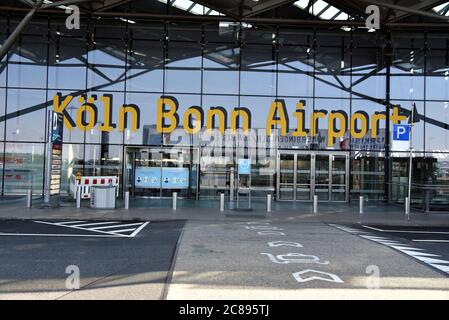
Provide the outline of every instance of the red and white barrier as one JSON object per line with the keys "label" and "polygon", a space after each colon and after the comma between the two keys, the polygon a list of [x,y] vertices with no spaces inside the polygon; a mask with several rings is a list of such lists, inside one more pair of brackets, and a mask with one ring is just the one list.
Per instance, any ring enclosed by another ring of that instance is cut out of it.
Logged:
{"label": "red and white barrier", "polygon": [[119,176],[91,176],[79,177],[79,179],[74,175],[72,175],[70,181],[70,191],[73,197],[76,199],[77,189],[81,187],[81,199],[89,199],[91,195],[91,187],[98,186],[112,186],[116,187],[116,196],[118,196],[119,188]]}

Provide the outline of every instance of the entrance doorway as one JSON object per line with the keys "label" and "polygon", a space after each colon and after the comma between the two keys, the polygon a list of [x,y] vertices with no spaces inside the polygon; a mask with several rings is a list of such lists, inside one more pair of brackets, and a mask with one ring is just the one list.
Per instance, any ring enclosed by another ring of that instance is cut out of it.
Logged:
{"label": "entrance doorway", "polygon": [[178,197],[184,198],[197,199],[198,195],[198,161],[199,157],[197,148],[170,147],[166,148],[145,148],[127,147],[125,152],[126,156],[126,167],[125,174],[126,190],[129,190],[132,197],[171,198],[174,191],[178,193]]}
{"label": "entrance doorway", "polygon": [[314,195],[318,195],[318,200],[324,202],[347,202],[349,198],[349,153],[342,152],[298,151],[279,151],[277,165],[277,199],[281,201],[312,201]]}

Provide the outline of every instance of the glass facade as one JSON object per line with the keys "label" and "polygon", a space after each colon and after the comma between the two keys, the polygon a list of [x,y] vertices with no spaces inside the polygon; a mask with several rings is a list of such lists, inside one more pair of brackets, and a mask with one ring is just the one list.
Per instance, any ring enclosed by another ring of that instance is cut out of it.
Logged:
{"label": "glass facade", "polygon": [[[67,115],[78,124],[93,123],[82,130],[64,128],[63,169],[63,192],[69,189],[70,176],[79,172],[83,175],[120,175],[121,191],[131,188],[135,195],[164,196],[170,188],[136,187],[136,171],[155,167],[187,169],[190,186],[180,194],[190,198],[216,197],[220,192],[229,192],[232,170],[238,171],[238,160],[244,158],[251,160],[251,187],[256,197],[275,192],[280,188],[279,154],[284,150],[331,152],[346,152],[348,156],[348,198],[329,189],[330,199],[346,200],[361,194],[375,200],[404,201],[409,154],[395,148],[391,141],[394,107],[403,118],[400,123],[406,124],[409,111],[415,102],[421,121],[414,126],[414,206],[423,206],[427,196],[435,206],[449,206],[448,158],[449,154],[449,42],[430,32],[377,32],[287,28],[267,25],[260,28],[213,23],[193,24],[136,20],[134,25],[117,19],[85,20],[81,30],[70,31],[63,27],[63,22],[48,17],[37,18],[28,26],[11,52],[0,64],[0,104],[1,190],[1,194],[23,194],[31,184],[35,194],[42,194],[46,143],[47,110],[52,109],[55,94],[74,97],[65,109]],[[178,127],[168,133],[160,133],[158,107],[161,97],[170,97],[177,101]],[[0,17],[0,41],[4,40],[17,22],[13,16]],[[344,166],[344,161],[322,170],[338,187],[345,178],[334,177]],[[87,112],[79,112],[85,101],[96,106],[95,118],[90,119]],[[295,180],[308,170],[296,155]],[[276,109],[270,118],[270,110],[276,100],[286,107]],[[326,167],[318,154],[312,163]],[[138,108],[138,123],[134,128],[136,115],[129,110]],[[237,179],[238,189],[249,182]],[[102,130],[106,125],[109,118],[112,130]],[[281,119],[288,118],[288,127]]]}

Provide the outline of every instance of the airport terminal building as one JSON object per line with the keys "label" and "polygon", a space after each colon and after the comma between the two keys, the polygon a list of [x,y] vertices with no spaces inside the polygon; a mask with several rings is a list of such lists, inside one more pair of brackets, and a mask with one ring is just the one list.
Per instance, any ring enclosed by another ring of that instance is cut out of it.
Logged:
{"label": "airport terminal building", "polygon": [[[67,29],[65,7],[41,8],[17,38],[0,65],[0,189],[3,196],[23,194],[32,187],[34,195],[43,195],[51,110],[63,115],[61,194],[68,194],[74,176],[119,176],[121,194],[128,190],[132,197],[164,198],[176,191],[181,198],[196,200],[217,199],[221,193],[231,196],[250,194],[255,200],[271,193],[276,201],[311,201],[316,194],[321,202],[350,202],[362,195],[371,200],[403,204],[408,191],[409,148],[399,141],[401,126],[412,122],[412,206],[424,210],[449,210],[449,40],[448,35],[449,1],[382,1],[380,29],[366,27],[368,1],[325,0],[202,0],[106,0],[102,1],[79,1],[81,28]],[[0,44],[5,42],[31,8],[18,0],[2,0],[0,4]]]}

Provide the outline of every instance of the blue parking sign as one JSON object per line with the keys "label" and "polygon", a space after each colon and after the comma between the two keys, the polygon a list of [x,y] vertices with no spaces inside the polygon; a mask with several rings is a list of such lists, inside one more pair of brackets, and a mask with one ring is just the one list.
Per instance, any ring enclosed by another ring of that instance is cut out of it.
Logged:
{"label": "blue parking sign", "polygon": [[409,141],[410,139],[410,125],[394,125],[393,132],[393,140],[396,141]]}

